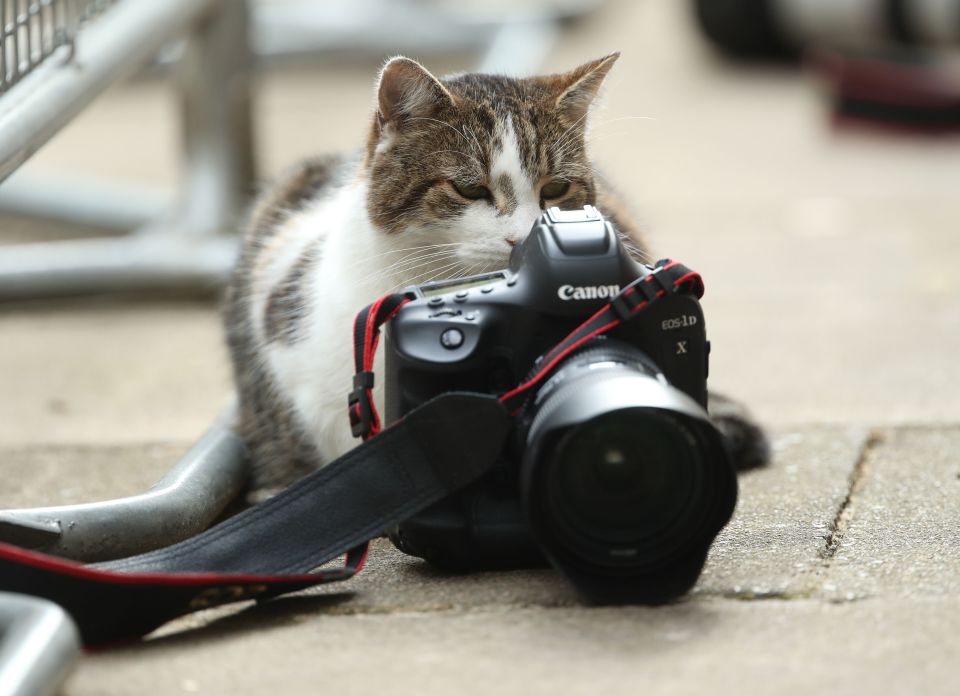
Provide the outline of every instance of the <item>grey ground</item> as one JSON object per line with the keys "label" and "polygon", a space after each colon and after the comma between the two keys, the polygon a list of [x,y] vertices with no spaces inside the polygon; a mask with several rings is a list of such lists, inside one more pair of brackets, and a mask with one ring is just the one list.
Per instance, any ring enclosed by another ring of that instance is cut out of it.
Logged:
{"label": "grey ground", "polygon": [[[641,213],[656,248],[702,271],[708,284],[705,310],[714,344],[712,385],[745,399],[771,430],[776,458],[769,469],[743,476],[737,515],[715,544],[702,579],[689,598],[662,608],[593,609],[580,605],[564,583],[547,571],[444,577],[378,543],[369,566],[355,581],[258,606],[238,605],[174,622],[143,644],[85,656],[66,686],[66,694],[456,693],[621,693],[952,694],[960,691],[960,505],[960,341],[959,140],[899,139],[872,133],[837,134],[827,128],[822,99],[808,79],[781,69],[740,69],[715,61],[688,30],[681,2],[614,2],[559,43],[547,66],[556,70],[619,48],[624,55],[611,77],[593,137],[597,157]],[[214,417],[230,385],[214,303],[188,300],[88,298],[0,306],[0,462],[0,507],[88,500],[140,491],[157,478]],[[174,102],[161,84],[141,82],[111,92],[34,160],[32,172],[71,172],[165,186],[176,175]],[[271,173],[301,155],[362,139],[374,64],[327,65],[263,73],[257,102],[264,170]],[[468,68],[470,57],[450,57],[437,70]],[[7,222],[4,237],[30,234]]]}

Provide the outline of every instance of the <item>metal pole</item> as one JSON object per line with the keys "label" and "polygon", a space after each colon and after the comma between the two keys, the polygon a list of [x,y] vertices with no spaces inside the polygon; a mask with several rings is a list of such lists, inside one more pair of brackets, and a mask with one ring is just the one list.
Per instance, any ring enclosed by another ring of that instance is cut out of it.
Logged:
{"label": "metal pole", "polygon": [[69,616],[57,605],[49,601],[20,594],[0,592],[0,693],[4,696],[52,696],[57,693],[79,654],[80,643],[78,630]]}
{"label": "metal pole", "polygon": [[236,237],[187,237],[182,229],[171,224],[172,229],[163,233],[150,225],[144,233],[122,236],[12,245],[2,248],[0,255],[0,299],[22,299],[45,296],[61,296],[72,293],[111,292],[138,290],[187,290],[208,294],[218,291],[223,284],[234,262],[238,249]]}
{"label": "metal pole", "polygon": [[251,123],[250,68],[248,9],[246,0],[220,0],[207,20],[197,26],[189,40],[179,66],[184,146],[183,198],[180,219],[184,229],[193,235],[208,235],[233,231],[253,189],[254,161]]}
{"label": "metal pole", "polygon": [[228,426],[232,413],[228,411],[184,456],[160,481],[144,494],[95,503],[39,508],[0,510],[0,541],[71,559],[91,562],[116,559],[166,546],[194,535],[207,528],[242,491],[248,480],[247,461],[243,442]]}
{"label": "metal pole", "polygon": [[[169,190],[117,180],[49,174],[33,175],[29,172],[17,172],[0,185],[0,212],[95,228],[128,232],[143,226],[171,209],[172,196]],[[69,227],[63,230],[69,235]]]}

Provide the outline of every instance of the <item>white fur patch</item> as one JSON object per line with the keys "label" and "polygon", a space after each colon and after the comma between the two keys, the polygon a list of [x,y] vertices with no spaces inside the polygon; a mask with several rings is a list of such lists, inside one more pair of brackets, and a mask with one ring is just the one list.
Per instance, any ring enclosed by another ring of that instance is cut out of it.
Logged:
{"label": "white fur patch", "polygon": [[[511,120],[500,124],[501,149],[495,153],[491,177],[509,176],[519,205],[508,215],[498,215],[498,209],[486,201],[473,202],[462,216],[388,235],[375,228],[368,217],[366,202],[367,183],[357,180],[296,213],[278,230],[274,248],[258,270],[251,306],[251,319],[257,331],[265,364],[281,392],[291,401],[304,431],[328,463],[359,444],[350,433],[346,406],[353,375],[353,320],[358,311],[384,294],[412,284],[505,268],[512,247],[506,242],[524,239],[541,211],[535,185],[523,171],[518,144]],[[308,314],[299,329],[300,340],[292,344],[264,341],[262,327],[265,307],[271,291],[283,278],[308,246],[319,241],[319,260],[306,284]],[[383,347],[374,366],[378,378],[374,396],[383,418]]]}
{"label": "white fur patch", "polygon": [[490,172],[490,178],[494,181],[503,175],[508,176],[517,192],[529,189],[534,185],[529,179],[523,169],[520,151],[511,115],[506,120],[500,124],[499,134],[502,146],[494,155],[493,161]]}
{"label": "white fur patch", "polygon": [[535,184],[523,169],[519,146],[512,119],[509,115],[506,120],[500,123],[497,134],[502,144],[501,148],[494,152],[489,177],[492,183],[502,176],[509,178],[518,205],[507,215],[501,215],[495,207],[485,203],[473,204],[457,223],[467,242],[464,246],[464,259],[473,266],[496,264],[492,267],[505,267],[511,248],[508,242],[517,243],[526,237],[540,213],[539,197]]}

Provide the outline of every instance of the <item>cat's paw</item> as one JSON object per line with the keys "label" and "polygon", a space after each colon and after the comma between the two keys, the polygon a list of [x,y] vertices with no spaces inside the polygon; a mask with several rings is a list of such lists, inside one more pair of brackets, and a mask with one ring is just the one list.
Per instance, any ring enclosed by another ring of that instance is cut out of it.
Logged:
{"label": "cat's paw", "polygon": [[739,472],[760,467],[770,462],[771,450],[768,438],[762,427],[755,422],[749,412],[741,403],[711,391],[708,395],[708,409],[712,421],[726,440],[735,467]]}

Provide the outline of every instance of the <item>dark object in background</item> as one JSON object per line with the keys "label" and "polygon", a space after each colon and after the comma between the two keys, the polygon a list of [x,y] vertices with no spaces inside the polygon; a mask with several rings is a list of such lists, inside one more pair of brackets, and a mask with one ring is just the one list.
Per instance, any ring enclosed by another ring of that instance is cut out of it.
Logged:
{"label": "dark object in background", "polygon": [[826,86],[835,126],[866,125],[904,131],[941,134],[960,131],[960,72],[953,63],[943,62],[933,50],[938,46],[960,46],[960,0],[692,0],[699,29],[723,54],[745,60],[787,60],[797,62],[806,56],[808,64]]}
{"label": "dark object in background", "polygon": [[960,0],[694,0],[694,11],[701,30],[719,49],[730,55],[742,58],[796,58],[810,45],[863,50],[892,44],[922,46],[960,45]]}
{"label": "dark object in background", "polygon": [[[592,206],[580,211],[548,210],[511,254],[508,270],[405,289],[417,298],[402,307],[390,325],[386,343],[386,417],[391,423],[438,394],[454,391],[506,394],[500,398],[518,412],[513,442],[504,449],[501,465],[482,479],[403,522],[391,537],[400,549],[441,567],[463,570],[541,565],[547,557],[587,599],[603,603],[662,602],[684,594],[696,582],[713,539],[733,514],[737,485],[729,451],[705,409],[708,347],[698,291],[688,286],[696,275],[672,262],[643,267],[631,258],[612,227]],[[553,348],[576,330],[578,339],[563,350]]]}
{"label": "dark object in background", "polygon": [[845,54],[823,50],[811,54],[810,66],[821,79],[829,95],[835,124],[842,127],[865,125],[932,134],[960,132],[960,74],[950,71],[923,54],[901,53],[879,57]]}
{"label": "dark object in background", "polygon": [[729,56],[746,59],[770,59],[795,60],[801,56],[800,46],[784,32],[781,21],[777,16],[771,0],[694,0],[695,15],[701,30],[714,45]]}

